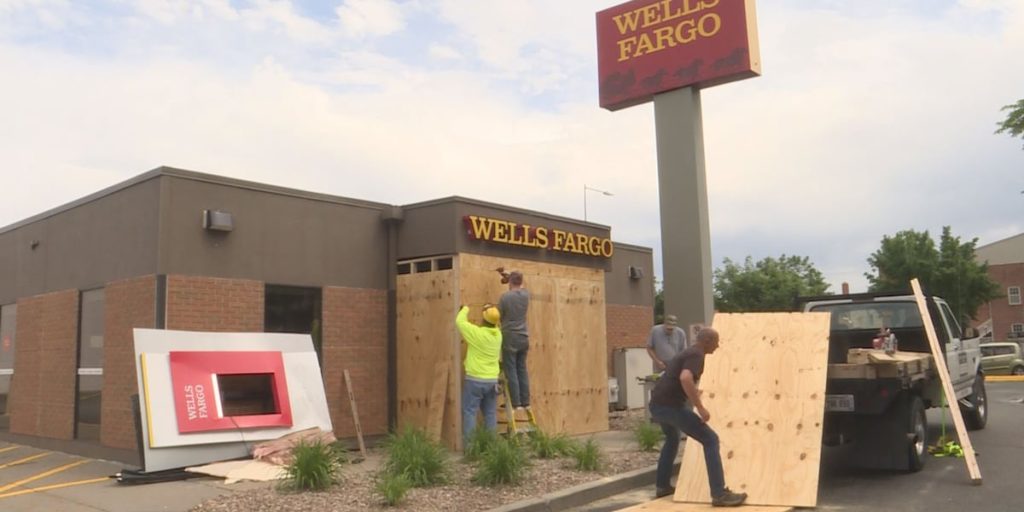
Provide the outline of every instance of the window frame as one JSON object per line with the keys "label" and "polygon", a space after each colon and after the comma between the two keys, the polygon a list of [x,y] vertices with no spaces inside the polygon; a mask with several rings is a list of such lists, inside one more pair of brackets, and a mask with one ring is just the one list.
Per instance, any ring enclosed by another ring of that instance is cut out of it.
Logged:
{"label": "window frame", "polygon": [[[1009,305],[1022,305],[1021,290],[1021,286],[1009,286],[1007,289],[1007,297]],[[1014,301],[1014,295],[1017,298]]]}

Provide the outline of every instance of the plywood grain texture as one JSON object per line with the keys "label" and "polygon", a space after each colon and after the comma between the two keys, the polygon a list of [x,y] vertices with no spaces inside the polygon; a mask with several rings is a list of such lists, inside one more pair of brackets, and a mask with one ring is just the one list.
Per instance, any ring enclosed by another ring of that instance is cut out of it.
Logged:
{"label": "plywood grain texture", "polygon": [[[749,493],[748,503],[755,505],[811,507],[816,506],[828,351],[829,313],[766,313],[726,314],[718,313],[713,324],[721,336],[721,347],[706,359],[705,371],[701,380],[702,399],[711,416],[710,425],[719,435],[726,483],[733,491]],[[708,503],[711,499],[702,448],[691,437],[687,442],[674,501]]]}
{"label": "plywood grain texture", "polygon": [[[428,430],[432,418],[442,417],[441,437],[449,448],[458,450],[461,440],[460,399],[462,367],[454,323],[458,301],[456,294],[457,275],[453,269],[416,274],[398,275],[397,280],[396,306],[397,340],[398,422],[400,428],[410,425]],[[447,388],[442,403],[435,403],[431,398],[438,363],[447,363],[451,377],[447,377]],[[431,409],[444,408],[443,414],[431,413]]]}
{"label": "plywood grain texture", "polygon": [[[723,510],[704,503],[681,503],[672,501],[671,496],[659,499],[622,509],[618,512],[709,512]],[[745,505],[734,510],[742,512],[789,512],[793,510],[793,507]]]}
{"label": "plywood grain texture", "polygon": [[[524,274],[525,287],[531,292],[528,319],[530,346],[527,363],[530,380],[531,402],[540,428],[551,433],[581,434],[607,430],[607,364],[604,278],[604,270],[519,260],[513,260],[470,254],[459,254],[460,299],[466,304],[496,303],[509,286],[501,283],[496,267],[504,267],[507,271],[518,270]],[[472,312],[471,319],[478,320],[480,315],[478,308]]]}

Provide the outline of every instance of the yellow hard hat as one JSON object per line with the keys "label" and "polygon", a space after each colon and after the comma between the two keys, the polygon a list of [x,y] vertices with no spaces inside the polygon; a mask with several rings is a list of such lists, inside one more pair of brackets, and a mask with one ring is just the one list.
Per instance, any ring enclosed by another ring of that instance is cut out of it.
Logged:
{"label": "yellow hard hat", "polygon": [[493,325],[497,326],[500,322],[500,313],[497,307],[488,304],[483,307],[482,314],[484,321]]}

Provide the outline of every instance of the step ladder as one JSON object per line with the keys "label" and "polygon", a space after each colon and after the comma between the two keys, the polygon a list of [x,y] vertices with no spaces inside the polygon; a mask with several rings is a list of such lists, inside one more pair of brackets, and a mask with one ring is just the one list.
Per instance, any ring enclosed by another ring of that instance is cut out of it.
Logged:
{"label": "step ladder", "polygon": [[499,378],[499,384],[501,391],[502,402],[497,408],[505,413],[499,416],[497,423],[505,426],[505,435],[511,438],[523,434],[539,430],[534,413],[532,408],[528,408],[516,410],[512,405],[507,380],[503,372],[501,372]]}

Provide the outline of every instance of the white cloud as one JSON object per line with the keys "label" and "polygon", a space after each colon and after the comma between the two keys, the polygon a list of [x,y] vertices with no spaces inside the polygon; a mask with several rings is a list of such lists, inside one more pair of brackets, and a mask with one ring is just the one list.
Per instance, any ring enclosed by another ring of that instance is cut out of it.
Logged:
{"label": "white cloud", "polygon": [[463,56],[459,51],[449,46],[436,43],[431,43],[428,49],[430,56],[436,59],[443,60],[462,60]]}
{"label": "white cloud", "polygon": [[402,29],[405,23],[402,9],[394,2],[390,0],[347,0],[336,9],[336,13],[346,34],[352,37],[379,36],[391,34]]}

